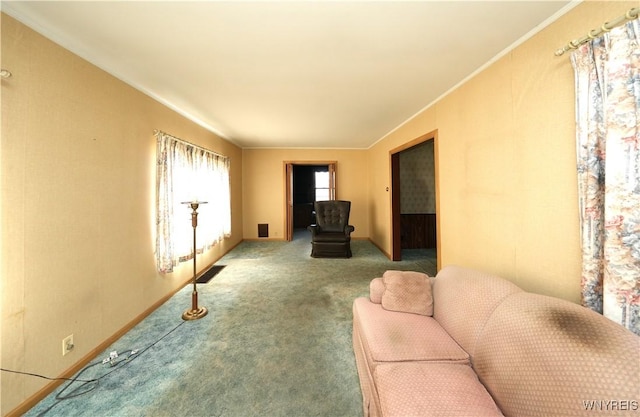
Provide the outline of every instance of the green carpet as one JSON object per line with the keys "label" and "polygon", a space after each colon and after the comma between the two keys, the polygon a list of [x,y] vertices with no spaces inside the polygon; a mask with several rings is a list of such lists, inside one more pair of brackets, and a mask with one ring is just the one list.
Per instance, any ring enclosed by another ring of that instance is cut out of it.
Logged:
{"label": "green carpet", "polygon": [[[187,286],[105,351],[77,379],[86,380],[103,377],[96,383],[63,385],[26,414],[30,416],[287,416],[362,416],[361,396],[351,341],[353,298],[368,294],[368,283],[388,269],[416,270],[435,275],[435,255],[424,250],[403,253],[404,261],[391,263],[370,241],[352,240],[353,259],[315,259],[310,257],[309,232],[300,231],[292,242],[251,241],[242,243],[216,263],[227,266],[208,283],[198,286],[199,304],[208,308],[209,314],[200,320],[184,322],[180,315],[191,303],[191,286]],[[140,350],[116,366],[101,363],[114,349],[121,353],[117,361],[128,357],[127,350]]]}

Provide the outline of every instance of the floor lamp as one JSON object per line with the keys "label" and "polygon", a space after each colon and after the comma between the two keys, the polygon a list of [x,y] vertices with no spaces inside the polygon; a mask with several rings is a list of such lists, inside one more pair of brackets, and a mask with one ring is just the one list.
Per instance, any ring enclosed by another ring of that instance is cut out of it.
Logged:
{"label": "floor lamp", "polygon": [[205,204],[208,202],[202,202],[194,201],[192,202],[184,202],[181,204],[189,204],[192,210],[191,216],[192,220],[193,236],[193,281],[192,304],[191,309],[186,309],[182,315],[183,320],[194,320],[199,319],[207,315],[208,311],[205,307],[198,307],[198,296],[196,284],[196,251],[197,253],[196,244],[197,215],[198,216],[197,210],[200,204]]}

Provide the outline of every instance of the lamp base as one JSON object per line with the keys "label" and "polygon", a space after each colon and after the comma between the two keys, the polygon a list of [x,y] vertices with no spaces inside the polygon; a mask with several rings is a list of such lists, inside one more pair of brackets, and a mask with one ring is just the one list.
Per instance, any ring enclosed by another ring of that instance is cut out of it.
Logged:
{"label": "lamp base", "polygon": [[196,320],[201,318],[207,315],[208,314],[208,310],[204,307],[200,307],[196,309],[189,309],[184,311],[182,315],[182,319],[185,320]]}

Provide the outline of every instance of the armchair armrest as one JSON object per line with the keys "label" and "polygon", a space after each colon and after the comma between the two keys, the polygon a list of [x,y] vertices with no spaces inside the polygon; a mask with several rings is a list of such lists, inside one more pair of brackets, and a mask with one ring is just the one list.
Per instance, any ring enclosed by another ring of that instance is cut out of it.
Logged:
{"label": "armchair armrest", "polygon": [[312,236],[314,236],[320,231],[320,227],[316,224],[312,224],[307,227],[307,231],[308,229],[312,234]]}
{"label": "armchair armrest", "polygon": [[345,234],[346,236],[350,236],[351,232],[353,232],[355,229],[355,227],[351,225],[347,225],[346,227],[345,225]]}

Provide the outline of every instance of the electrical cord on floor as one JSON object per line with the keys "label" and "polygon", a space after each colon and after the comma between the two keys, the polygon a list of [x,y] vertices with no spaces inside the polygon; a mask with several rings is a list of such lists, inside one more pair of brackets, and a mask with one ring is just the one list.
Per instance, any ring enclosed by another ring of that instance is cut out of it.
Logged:
{"label": "electrical cord on floor", "polygon": [[[144,348],[139,350],[128,350],[121,353],[112,352],[108,358],[88,364],[72,378],[65,378],[61,377],[53,378],[38,374],[1,368],[0,371],[17,374],[37,377],[53,381],[68,381],[67,385],[55,396],[55,402],[46,409],[39,413],[38,416],[43,416],[47,413],[62,401],[80,396],[88,393],[97,388],[99,381],[117,370],[123,368],[118,365],[124,364],[128,364],[167,337],[187,321],[182,321],[177,325],[151,344]],[[80,376],[86,371],[97,365],[108,364],[114,369],[96,378],[90,379],[80,379]],[[65,395],[63,395],[75,382],[83,382],[78,386]]]}

